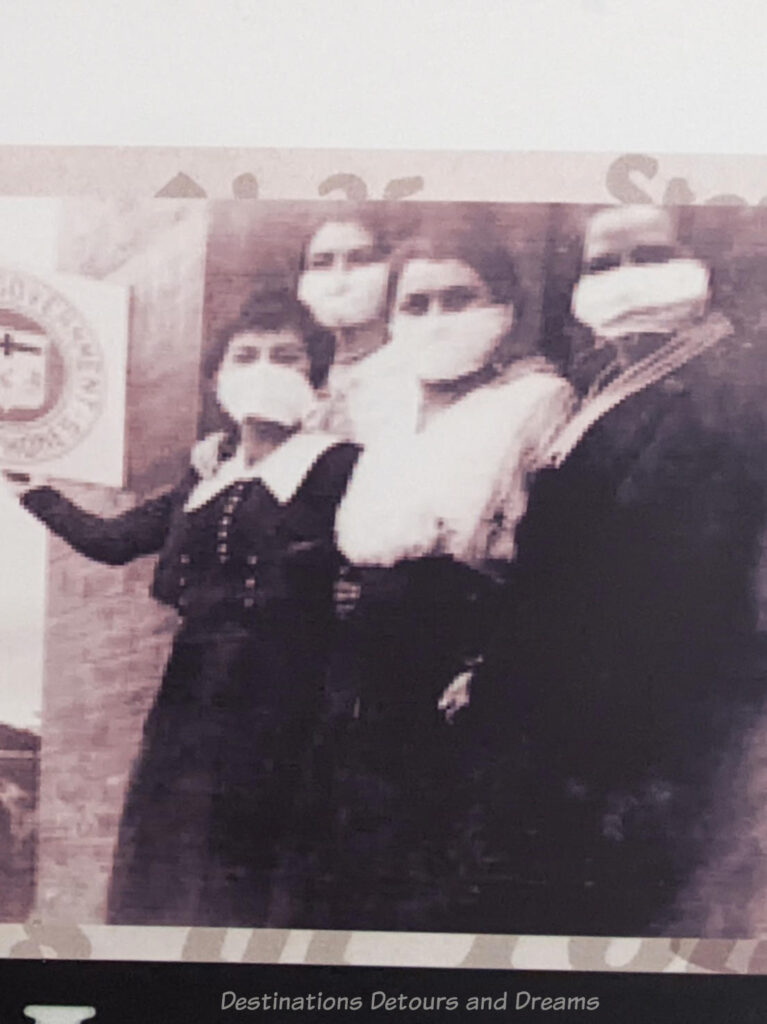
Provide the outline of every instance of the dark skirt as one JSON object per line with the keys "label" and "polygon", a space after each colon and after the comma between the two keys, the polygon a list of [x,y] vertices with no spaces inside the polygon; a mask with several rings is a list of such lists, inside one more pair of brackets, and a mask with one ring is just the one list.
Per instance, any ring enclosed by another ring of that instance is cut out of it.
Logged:
{"label": "dark skirt", "polygon": [[463,833],[457,828],[461,800],[454,781],[455,757],[448,725],[437,721],[414,728],[410,724],[374,721],[362,706],[355,716],[326,723],[314,755],[310,786],[304,792],[308,809],[307,816],[316,826],[304,849],[311,850],[309,869],[297,873],[312,878],[304,903],[296,904],[290,923],[292,927],[364,930],[448,930],[462,888],[461,870]]}
{"label": "dark skirt", "polygon": [[207,637],[193,636],[188,630],[176,640],[157,699],[147,719],[141,749],[129,787],[122,818],[109,897],[108,921],[115,924],[269,926],[273,921],[273,880],[283,838],[292,827],[303,759],[310,744],[313,719],[312,678],[316,679],[316,660],[278,636],[259,636],[240,630]]}
{"label": "dark skirt", "polygon": [[462,667],[471,604],[466,594],[475,583],[474,574],[447,560],[424,560],[387,570],[368,570],[363,577],[363,599],[338,635],[326,679],[309,777],[303,791],[305,818],[315,824],[303,847],[311,866],[299,873],[312,879],[305,903],[294,906],[292,927],[367,930],[445,931],[454,928],[458,908],[466,902],[467,865],[472,859],[473,826],[467,797],[472,791],[472,768],[465,757],[461,729],[447,721],[437,705],[442,693]]}

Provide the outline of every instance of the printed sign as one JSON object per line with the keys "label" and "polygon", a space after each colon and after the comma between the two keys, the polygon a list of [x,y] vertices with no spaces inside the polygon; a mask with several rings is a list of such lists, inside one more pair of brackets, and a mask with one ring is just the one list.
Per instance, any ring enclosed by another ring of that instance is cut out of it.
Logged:
{"label": "printed sign", "polygon": [[82,277],[31,273],[20,269],[0,267],[0,465],[29,474],[117,486],[123,483],[126,360],[128,329],[128,289]]}

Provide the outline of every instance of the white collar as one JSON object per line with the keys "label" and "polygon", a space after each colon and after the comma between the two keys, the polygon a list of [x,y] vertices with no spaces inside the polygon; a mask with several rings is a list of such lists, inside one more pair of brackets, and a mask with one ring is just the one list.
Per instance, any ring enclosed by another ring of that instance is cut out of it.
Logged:
{"label": "white collar", "polygon": [[192,490],[184,506],[186,512],[192,511],[207,503],[238,480],[260,479],[270,491],[280,504],[286,504],[294,495],[320,456],[339,440],[332,435],[320,432],[299,432],[290,437],[259,462],[249,466],[245,464],[244,456],[241,448],[229,459],[222,463],[213,477],[200,480]]}

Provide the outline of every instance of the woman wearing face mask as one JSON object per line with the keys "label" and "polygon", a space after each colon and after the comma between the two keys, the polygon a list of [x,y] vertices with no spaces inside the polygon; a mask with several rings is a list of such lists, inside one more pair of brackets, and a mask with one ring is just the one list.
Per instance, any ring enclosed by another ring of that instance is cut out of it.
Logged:
{"label": "woman wearing face mask", "polygon": [[335,340],[333,368],[343,376],[343,367],[351,367],[376,351],[386,340],[385,310],[390,248],[381,225],[375,222],[370,214],[360,212],[332,217],[320,225],[312,235],[301,254],[298,288],[298,297],[320,326],[332,332]]}
{"label": "woman wearing face mask", "polygon": [[317,323],[333,337],[333,357],[322,393],[323,402],[314,421],[315,426],[362,443],[371,436],[387,416],[375,389],[378,377],[385,372],[387,331],[385,311],[390,255],[390,244],[380,223],[369,213],[359,212],[352,217],[326,220],[313,234],[302,253],[297,294]]}
{"label": "woman wearing face mask", "polygon": [[301,310],[291,297],[280,293],[250,303],[248,316],[225,331],[215,362],[216,395],[220,407],[236,425],[237,448],[214,479],[204,480],[192,471],[176,488],[116,518],[107,520],[85,513],[51,487],[28,488],[22,499],[24,506],[87,558],[120,565],[142,555],[159,553],[152,595],[179,612],[181,623],[156,701],[150,711],[123,813],[109,903],[109,920],[114,923],[255,926],[271,924],[270,892],[281,834],[292,812],[300,758],[309,743],[313,708],[332,625],[332,584],[337,562],[332,533],[336,509],[358,450],[327,435],[301,433],[299,427],[314,406]]}
{"label": "woman wearing face mask", "polygon": [[[380,218],[362,206],[352,213],[345,211],[324,221],[311,236],[301,252],[298,282],[298,297],[319,329],[313,332],[313,339],[325,372],[318,374],[318,402],[306,428],[331,432],[339,437],[361,442],[377,431],[388,415],[384,394],[379,395],[377,381],[387,368],[386,353],[381,350],[387,340],[386,301],[391,245]],[[220,432],[204,438],[194,449],[192,461],[202,476],[213,476],[229,448],[225,433]]]}
{"label": "woman wearing face mask", "polygon": [[[618,935],[670,934],[665,920],[672,899],[707,845],[712,780],[739,718],[748,720],[753,681],[746,664],[753,631],[753,575],[765,522],[764,421],[743,368],[747,347],[712,299],[710,266],[680,247],[671,213],[661,209],[620,207],[596,212],[586,226],[580,276],[571,291],[572,335],[590,340],[577,366],[584,402],[550,450],[551,468],[537,475],[526,518],[519,531],[515,579],[515,643],[488,643],[483,671],[505,686],[507,717],[522,722],[527,742],[531,799],[524,810],[526,845],[514,863],[528,900],[518,900],[514,930],[550,933]],[[503,889],[488,886],[479,916],[495,931],[503,923]],[[521,834],[498,801],[498,835]],[[510,783],[518,769],[511,759],[504,777]]]}
{"label": "woman wearing face mask", "polygon": [[440,228],[406,246],[395,261],[391,290],[390,347],[398,365],[388,430],[369,443],[359,461],[336,521],[339,547],[352,566],[359,594],[350,605],[326,690],[326,733],[316,772],[330,809],[322,816],[333,824],[325,868],[327,908],[318,897],[299,924],[338,927],[450,930],[467,881],[463,875],[471,831],[464,810],[464,792],[470,781],[457,764],[459,708],[467,702],[471,674],[482,652],[483,630],[514,555],[514,530],[525,509],[528,482],[548,444],[568,416],[573,396],[570,387],[542,358],[515,358],[512,327],[520,299],[510,254],[494,244],[487,231],[469,223],[456,231]]}

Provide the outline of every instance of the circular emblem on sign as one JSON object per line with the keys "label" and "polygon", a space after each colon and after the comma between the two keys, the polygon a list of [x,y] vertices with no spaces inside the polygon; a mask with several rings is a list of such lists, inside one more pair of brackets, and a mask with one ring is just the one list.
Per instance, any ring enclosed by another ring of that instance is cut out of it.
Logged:
{"label": "circular emblem on sign", "polygon": [[0,462],[30,464],[52,460],[76,447],[89,432],[101,414],[106,394],[106,376],[101,347],[88,322],[68,299],[46,282],[24,272],[0,268]]}

